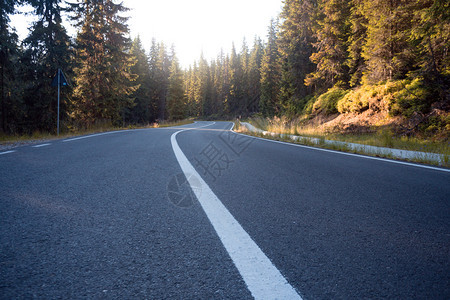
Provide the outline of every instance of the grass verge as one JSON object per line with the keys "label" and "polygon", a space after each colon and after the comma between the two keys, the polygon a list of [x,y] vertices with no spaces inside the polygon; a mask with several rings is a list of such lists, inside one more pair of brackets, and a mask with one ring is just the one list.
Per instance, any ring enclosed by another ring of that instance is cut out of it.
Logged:
{"label": "grass verge", "polygon": [[278,134],[292,134],[306,137],[330,140],[367,145],[371,146],[384,147],[403,150],[416,151],[430,153],[435,153],[450,156],[450,145],[449,141],[436,141],[429,139],[420,139],[416,137],[400,136],[396,136],[388,129],[379,129],[373,133],[357,134],[350,134],[330,133],[324,132],[317,128],[312,126],[306,127],[301,125],[301,120],[298,120],[289,122],[285,119],[275,118],[270,120],[265,118],[251,118],[246,121],[260,129]]}
{"label": "grass verge", "polygon": [[450,168],[450,153],[441,153],[443,158],[441,163],[421,156],[417,156],[406,159],[395,157],[390,153],[386,153],[381,151],[376,153],[362,149],[355,149],[343,144],[330,144],[325,142],[325,138],[322,136],[315,136],[313,137],[319,140],[313,140],[306,136],[301,137],[297,140],[292,140],[289,135],[291,133],[278,133],[271,135],[265,135],[261,133],[250,132],[245,126],[235,126],[235,131],[241,133],[252,136],[261,138],[275,140],[290,143],[303,145],[307,146],[351,153],[384,158],[430,165]]}

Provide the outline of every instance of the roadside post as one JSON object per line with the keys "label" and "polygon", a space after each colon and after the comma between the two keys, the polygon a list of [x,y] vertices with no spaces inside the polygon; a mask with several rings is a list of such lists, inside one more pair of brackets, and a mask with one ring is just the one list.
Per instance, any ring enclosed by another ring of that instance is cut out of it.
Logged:
{"label": "roadside post", "polygon": [[57,75],[53,78],[51,86],[56,86],[58,87],[57,106],[57,134],[59,137],[60,127],[60,89],[61,85],[65,86],[68,85],[67,79],[66,78],[64,74],[60,68],[58,68],[58,70]]}

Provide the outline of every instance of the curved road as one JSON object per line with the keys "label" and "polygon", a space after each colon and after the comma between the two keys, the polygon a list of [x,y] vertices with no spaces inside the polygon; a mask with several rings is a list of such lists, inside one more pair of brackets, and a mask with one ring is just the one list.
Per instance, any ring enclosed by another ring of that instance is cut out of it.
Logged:
{"label": "curved road", "polygon": [[450,299],[450,170],[404,164],[248,137],[231,132],[229,122],[198,122],[180,127],[123,131],[52,141],[41,145],[16,148],[11,152],[0,152],[0,299],[32,298],[47,299],[64,298],[227,299],[231,298],[330,299],[392,298],[405,299]]}

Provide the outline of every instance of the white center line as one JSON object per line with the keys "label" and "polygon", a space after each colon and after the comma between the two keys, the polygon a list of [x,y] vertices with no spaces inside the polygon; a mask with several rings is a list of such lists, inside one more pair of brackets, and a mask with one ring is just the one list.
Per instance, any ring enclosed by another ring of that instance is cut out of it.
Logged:
{"label": "white center line", "polygon": [[34,148],[38,148],[51,145],[50,143],[45,143],[47,144],[42,144],[31,146]]}
{"label": "white center line", "polygon": [[68,142],[83,139],[98,136],[104,135],[117,133],[120,132],[125,132],[123,131],[109,131],[111,132],[106,132],[100,133],[84,136],[74,138],[63,140],[63,142]]}
{"label": "white center line", "polygon": [[[186,130],[181,130],[171,135],[171,142],[173,150],[181,168],[191,186],[201,184],[201,189],[195,188],[192,189],[225,248],[236,266],[252,295],[256,299],[302,299],[296,291],[287,281],[280,272],[227,209],[197,172],[181,150],[176,140],[176,134]],[[187,174],[192,174],[195,176],[187,176]]]}
{"label": "white center line", "polygon": [[9,150],[11,151],[0,152],[0,155],[11,153],[16,152],[15,150]]}

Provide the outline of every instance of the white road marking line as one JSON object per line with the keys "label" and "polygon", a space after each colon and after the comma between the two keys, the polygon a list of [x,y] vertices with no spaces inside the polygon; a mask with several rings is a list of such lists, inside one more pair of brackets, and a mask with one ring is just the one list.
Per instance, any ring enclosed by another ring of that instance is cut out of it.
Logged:
{"label": "white road marking line", "polygon": [[106,132],[100,133],[84,136],[74,138],[63,140],[63,142],[68,142],[83,139],[98,136],[110,134],[122,132],[126,132],[124,131],[109,131],[111,132]]}
{"label": "white road marking line", "polygon": [[43,144],[31,146],[34,148],[38,148],[48,146],[52,144],[49,143],[45,143],[47,144]]}
{"label": "white road marking line", "polygon": [[[280,141],[256,137],[239,133],[232,131],[236,134],[247,137],[275,143],[283,144],[293,146],[310,149],[314,150],[327,152],[356,157],[393,163],[417,167],[434,170],[446,172],[450,172],[450,169],[446,169],[442,168],[429,166],[400,161],[396,160],[392,160],[378,157],[369,156],[361,154],[357,154],[339,151],[314,147],[303,145],[293,143],[289,143]],[[234,123],[232,127],[234,127]]]}
{"label": "white road marking line", "polygon": [[[74,141],[87,138],[104,135],[118,133],[122,132],[126,132],[140,130],[146,130],[149,128],[142,128],[144,129],[139,129],[123,130],[119,130],[106,132],[94,134],[83,136],[68,139],[61,141],[63,142],[67,142]],[[206,126],[209,126],[215,124],[215,122],[212,123],[207,125]],[[180,126],[185,126],[190,125],[192,124],[188,124],[186,125],[182,125]],[[206,127],[204,126],[199,126],[201,127],[196,127],[199,128]],[[188,128],[191,129],[197,129],[195,128]],[[170,127],[166,127],[169,129],[170,129]],[[195,123],[197,123],[196,121]],[[175,127],[174,129],[176,129]]]}
{"label": "white road marking line", "polygon": [[[256,299],[302,299],[296,291],[287,281],[270,260],[231,214],[197,172],[188,160],[180,148],[176,140],[176,134],[186,130],[181,130],[171,135],[171,144],[176,157],[184,174],[193,174],[194,176],[186,176],[191,186],[200,182],[202,189],[193,189],[196,196],[212,225],[241,275],[252,295]],[[194,182],[194,177],[199,181]]]}
{"label": "white road marking line", "polygon": [[11,151],[0,152],[0,155],[11,153],[16,152],[15,150],[9,150]]}

